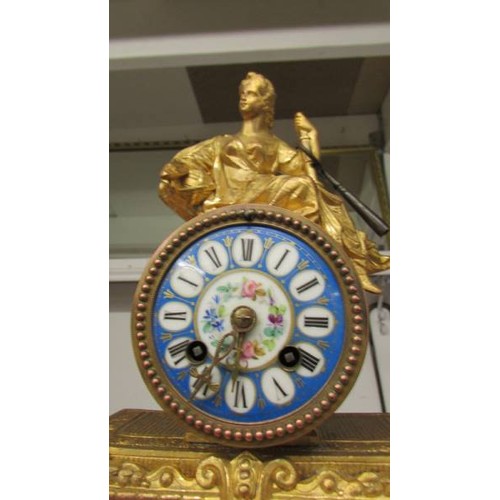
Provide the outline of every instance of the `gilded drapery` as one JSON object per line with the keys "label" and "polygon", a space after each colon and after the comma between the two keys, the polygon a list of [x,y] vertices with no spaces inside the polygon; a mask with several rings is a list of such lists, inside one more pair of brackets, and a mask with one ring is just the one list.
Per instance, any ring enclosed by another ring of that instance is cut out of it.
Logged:
{"label": "gilded drapery", "polygon": [[188,220],[201,212],[208,212],[213,209],[239,203],[258,203],[272,205],[291,210],[304,216],[323,227],[334,239],[342,245],[352,260],[366,291],[379,292],[366,275],[389,268],[389,257],[380,255],[374,243],[367,238],[365,233],[356,229],[341,198],[327,190],[311,173],[307,158],[302,151],[293,149],[280,139],[273,135],[264,142],[255,142],[244,140],[236,135],[223,135],[207,140],[181,151],[162,169],[159,190],[160,198],[181,216]]}

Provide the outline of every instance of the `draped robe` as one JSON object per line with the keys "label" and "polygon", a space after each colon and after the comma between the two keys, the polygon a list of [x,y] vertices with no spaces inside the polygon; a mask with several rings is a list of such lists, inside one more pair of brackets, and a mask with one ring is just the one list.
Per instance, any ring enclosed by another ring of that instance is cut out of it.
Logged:
{"label": "draped robe", "polygon": [[200,213],[239,203],[255,203],[272,205],[291,210],[306,217],[324,228],[345,250],[352,260],[365,290],[379,292],[366,275],[389,268],[389,258],[380,254],[374,243],[367,238],[365,233],[356,229],[341,197],[328,191],[315,177],[309,165],[309,161],[302,151],[293,149],[274,135],[264,141],[244,141],[236,135],[225,135],[212,138],[180,151],[162,170],[159,191],[161,199],[187,220]]}

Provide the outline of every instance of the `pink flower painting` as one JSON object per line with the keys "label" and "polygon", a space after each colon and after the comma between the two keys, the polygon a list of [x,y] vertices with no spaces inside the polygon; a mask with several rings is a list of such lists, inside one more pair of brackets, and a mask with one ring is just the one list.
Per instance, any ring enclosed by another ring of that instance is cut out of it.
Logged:
{"label": "pink flower painting", "polygon": [[247,297],[255,301],[258,296],[265,296],[266,292],[262,288],[262,284],[258,283],[253,280],[244,280],[242,285],[241,296],[243,297]]}
{"label": "pink flower painting", "polygon": [[250,341],[244,342],[242,356],[245,358],[253,358],[255,355],[255,351],[253,343]]}
{"label": "pink flower painting", "polygon": [[245,367],[247,364],[246,360],[249,359],[259,359],[257,358],[266,354],[265,350],[259,345],[258,341],[254,340],[255,341],[247,341],[243,344],[241,356],[240,361]]}

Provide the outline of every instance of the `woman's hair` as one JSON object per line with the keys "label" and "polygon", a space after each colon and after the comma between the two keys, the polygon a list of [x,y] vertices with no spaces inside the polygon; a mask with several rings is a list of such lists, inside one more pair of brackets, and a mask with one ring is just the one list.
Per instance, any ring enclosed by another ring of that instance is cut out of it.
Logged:
{"label": "woman's hair", "polygon": [[260,95],[263,99],[265,106],[264,108],[265,122],[268,127],[272,128],[274,122],[274,118],[276,95],[273,84],[262,75],[254,72],[249,72],[239,85],[239,92],[241,93],[243,86],[250,81],[254,80],[258,82],[258,90]]}

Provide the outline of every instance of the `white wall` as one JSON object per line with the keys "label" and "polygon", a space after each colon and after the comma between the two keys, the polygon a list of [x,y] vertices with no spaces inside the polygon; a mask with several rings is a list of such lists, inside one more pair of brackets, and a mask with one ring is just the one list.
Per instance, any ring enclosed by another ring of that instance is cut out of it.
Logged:
{"label": "white wall", "polygon": [[110,294],[109,341],[110,363],[109,391],[110,397],[109,405],[110,415],[125,408],[159,409],[158,405],[147,389],[137,367],[132,348],[132,344],[130,324],[132,297],[137,283],[129,282],[123,283],[110,283]]}

